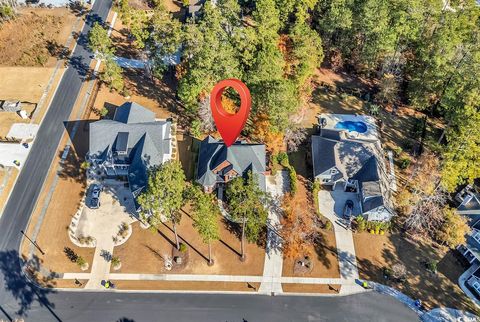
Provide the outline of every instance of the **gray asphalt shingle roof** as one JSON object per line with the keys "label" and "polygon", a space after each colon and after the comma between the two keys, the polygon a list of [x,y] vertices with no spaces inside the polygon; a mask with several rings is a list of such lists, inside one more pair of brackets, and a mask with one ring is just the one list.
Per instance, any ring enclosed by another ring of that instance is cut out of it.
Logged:
{"label": "gray asphalt shingle roof", "polygon": [[210,136],[201,141],[197,170],[197,182],[204,186],[212,186],[219,180],[218,175],[211,171],[223,162],[227,161],[231,164],[231,168],[237,173],[244,176],[249,169],[255,174],[262,174],[258,176],[259,184],[262,189],[265,189],[265,178],[262,173],[266,171],[266,156],[265,145],[261,144],[250,144],[243,142],[237,142],[227,148],[223,142],[217,140]]}
{"label": "gray asphalt shingle roof", "polygon": [[133,123],[141,123],[150,122],[155,120],[155,114],[151,111],[138,104],[134,102],[126,102],[117,108],[113,120],[115,121],[128,124]]}
{"label": "gray asphalt shingle roof", "polygon": [[147,182],[147,172],[149,168],[160,165],[164,160],[164,156],[171,153],[170,134],[171,123],[166,121],[155,121],[155,117],[154,113],[135,103],[126,103],[116,109],[114,120],[102,120],[94,122],[90,124],[89,143],[89,157],[98,160],[102,162],[106,160],[108,155],[114,155],[118,151],[125,151],[127,155],[130,164],[128,178],[129,178],[130,188],[133,192],[144,187]]}
{"label": "gray asphalt shingle roof", "polygon": [[312,158],[314,178],[335,166],[341,173],[333,178],[334,182],[341,179],[348,179],[357,180],[363,201],[362,205],[364,213],[383,205],[393,214],[393,205],[391,199],[389,188],[388,178],[381,160],[382,156],[382,152],[379,143],[367,142],[339,138],[337,139],[330,135],[326,136],[312,136]]}

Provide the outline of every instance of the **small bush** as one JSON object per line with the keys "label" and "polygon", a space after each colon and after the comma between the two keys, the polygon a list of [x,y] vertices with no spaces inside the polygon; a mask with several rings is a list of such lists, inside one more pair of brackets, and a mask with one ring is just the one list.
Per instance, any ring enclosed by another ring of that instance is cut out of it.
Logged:
{"label": "small bush", "polygon": [[276,175],[277,171],[277,168],[279,164],[278,160],[276,155],[272,155],[271,158],[271,169],[272,175]]}
{"label": "small bush", "polygon": [[347,93],[343,92],[340,94],[340,98],[345,101],[349,99],[349,95]]}
{"label": "small bush", "polygon": [[400,168],[402,169],[406,169],[410,166],[411,162],[412,161],[408,158],[402,158],[400,161]]}
{"label": "small bush", "polygon": [[402,154],[403,150],[401,147],[395,147],[393,150],[395,157],[399,157]]}
{"label": "small bush", "polygon": [[189,131],[191,136],[197,138],[199,138],[200,137],[202,133],[201,128],[201,124],[199,120],[193,120],[191,123],[190,131]]}
{"label": "small bush", "polygon": [[115,256],[111,258],[111,263],[114,267],[119,265],[121,262],[119,258],[120,257],[115,257]]}
{"label": "small bush", "polygon": [[356,228],[358,232],[362,232],[366,230],[367,223],[364,217],[360,215],[358,215],[355,219],[356,224]]}
{"label": "small bush", "polygon": [[187,251],[187,247],[186,244],[182,243],[180,243],[180,252],[184,252],[183,253]]}
{"label": "small bush", "polygon": [[393,273],[392,269],[391,269],[387,267],[383,267],[383,274],[387,279],[391,277]]}
{"label": "small bush", "polygon": [[105,107],[103,107],[99,112],[100,116],[105,117],[108,113],[108,109]]}
{"label": "small bush", "polygon": [[427,263],[427,269],[432,272],[435,273],[437,273],[437,263],[438,265],[437,261],[433,260]]}
{"label": "small bush", "polygon": [[286,168],[290,166],[289,161],[287,153],[283,152],[280,152],[277,156],[277,160],[279,164]]}
{"label": "small bush", "polygon": [[325,228],[326,230],[330,230],[332,228],[332,224],[328,219],[327,222],[325,224]]}
{"label": "small bush", "polygon": [[9,20],[15,16],[15,13],[13,9],[10,5],[4,4],[2,5],[0,5],[0,21],[5,20],[5,21]]}
{"label": "small bush", "polygon": [[78,256],[76,260],[77,265],[81,267],[85,265],[86,263],[85,259],[82,258],[84,257]]}
{"label": "small bush", "polygon": [[81,169],[85,170],[89,168],[90,167],[90,163],[87,161],[83,161],[80,166]]}

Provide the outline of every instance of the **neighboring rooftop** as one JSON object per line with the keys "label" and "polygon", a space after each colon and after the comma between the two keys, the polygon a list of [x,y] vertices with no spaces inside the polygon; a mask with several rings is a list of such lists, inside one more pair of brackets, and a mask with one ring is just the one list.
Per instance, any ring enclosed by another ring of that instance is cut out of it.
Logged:
{"label": "neighboring rooftop", "polygon": [[477,190],[473,185],[468,185],[460,191],[455,197],[455,198],[460,204],[457,209],[459,213],[467,215],[480,215],[480,194]]}
{"label": "neighboring rooftop", "polygon": [[89,158],[112,168],[117,165],[129,165],[128,172],[128,178],[132,192],[137,191],[145,186],[147,182],[147,170],[152,167],[160,165],[168,159],[171,154],[171,142],[170,131],[171,123],[166,121],[156,121],[154,113],[135,103],[128,102],[117,108],[115,115],[113,120],[102,120],[94,122],[90,124],[90,145],[88,154]]}
{"label": "neighboring rooftop", "polygon": [[[382,206],[391,214],[393,214],[393,205],[389,182],[389,177],[387,173],[381,144],[376,129],[375,121],[371,116],[355,115],[323,114],[319,116],[319,122],[322,127],[319,135],[312,136],[312,158],[314,178],[318,178],[324,184],[334,184],[338,182],[357,182],[362,202],[362,209],[363,213],[376,209]],[[344,127],[349,127],[351,124],[355,129],[357,125],[359,130],[364,130],[369,139],[361,138],[361,133],[353,138],[342,132]],[[355,122],[366,122],[361,125],[349,123],[342,124],[342,131],[336,130],[336,122]]]}

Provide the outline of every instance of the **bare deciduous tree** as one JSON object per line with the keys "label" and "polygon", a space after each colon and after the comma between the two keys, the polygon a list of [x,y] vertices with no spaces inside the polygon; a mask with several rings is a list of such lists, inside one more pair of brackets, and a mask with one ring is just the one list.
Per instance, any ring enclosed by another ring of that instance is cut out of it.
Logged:
{"label": "bare deciduous tree", "polygon": [[315,213],[298,198],[288,194],[283,199],[282,207],[284,210],[284,215],[281,221],[282,225],[280,232],[283,241],[282,245],[285,258],[295,258],[302,256],[309,255],[310,251],[310,246],[314,244],[318,231],[316,227],[317,225],[315,218],[316,217]]}
{"label": "bare deciduous tree", "polygon": [[297,152],[300,146],[305,140],[307,138],[307,134],[305,129],[303,128],[288,128],[285,133],[284,140],[285,144],[286,144],[288,152]]}
{"label": "bare deciduous tree", "polygon": [[399,263],[392,266],[392,277],[393,277],[397,279],[401,279],[405,277],[407,272],[405,265]]}
{"label": "bare deciduous tree", "polygon": [[210,104],[210,96],[208,96],[199,102],[198,115],[201,121],[202,130],[206,132],[212,132],[216,130],[215,124],[211,113]]}
{"label": "bare deciduous tree", "polygon": [[415,235],[434,237],[438,230],[442,225],[444,218],[444,210],[447,200],[447,196],[440,186],[439,163],[438,158],[433,154],[429,153],[425,153],[417,162],[416,168],[412,174],[409,186],[399,194],[400,199],[399,204],[406,217],[404,224],[406,230]]}

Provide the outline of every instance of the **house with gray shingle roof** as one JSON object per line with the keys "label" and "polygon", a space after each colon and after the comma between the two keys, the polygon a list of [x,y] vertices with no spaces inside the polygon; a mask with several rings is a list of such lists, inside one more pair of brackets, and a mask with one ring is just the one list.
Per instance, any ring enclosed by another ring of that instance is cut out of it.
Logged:
{"label": "house with gray shingle roof", "polygon": [[312,135],[312,159],[314,179],[319,181],[324,186],[334,190],[340,186],[346,191],[358,193],[361,211],[364,217],[369,220],[389,220],[394,214],[391,192],[389,186],[389,182],[380,141],[353,139],[337,130],[323,130],[320,135]]}
{"label": "house with gray shingle roof", "polygon": [[[473,185],[468,185],[462,189],[456,194],[455,199],[458,203],[457,212],[466,218],[471,229],[470,233],[466,237],[466,243],[457,247],[458,250],[471,265],[469,269],[462,276],[459,280],[460,285],[464,291],[470,292],[474,296],[477,303],[480,303],[480,193],[475,184]],[[476,179],[477,185],[479,180]]]}
{"label": "house with gray shingle roof", "polygon": [[135,199],[146,185],[148,178],[148,170],[161,164],[171,159],[172,152],[171,139],[171,122],[155,120],[155,114],[138,104],[131,102],[127,102],[117,108],[113,120],[106,119],[97,121],[90,124],[88,161],[94,166],[100,167],[109,178],[116,178],[120,177],[128,180],[132,194]]}
{"label": "house with gray shingle roof", "polygon": [[265,191],[266,189],[265,175],[266,169],[266,152],[265,145],[261,144],[251,144],[244,141],[238,141],[229,147],[226,147],[223,141],[217,140],[209,136],[201,142],[197,166],[196,181],[203,186],[205,191],[211,192],[220,186],[222,187],[228,182],[234,178],[240,176],[246,176],[249,170],[257,177],[260,188]]}

